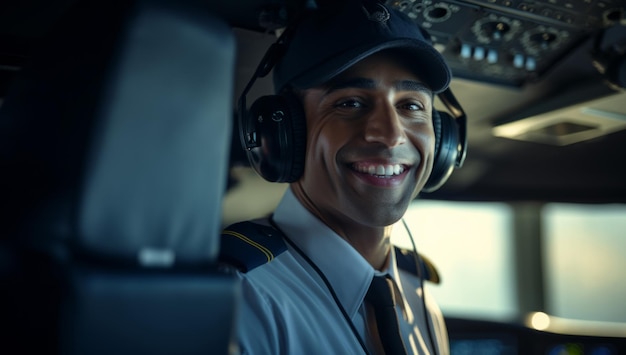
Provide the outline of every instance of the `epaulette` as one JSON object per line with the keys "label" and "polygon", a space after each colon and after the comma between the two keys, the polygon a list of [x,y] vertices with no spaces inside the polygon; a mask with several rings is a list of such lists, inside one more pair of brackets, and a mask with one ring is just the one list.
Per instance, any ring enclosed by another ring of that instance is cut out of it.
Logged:
{"label": "epaulette", "polygon": [[[395,245],[395,250],[396,260],[398,268],[413,274],[419,276],[416,265],[415,251],[400,248]],[[423,273],[422,278],[433,283],[438,284],[441,282],[440,276],[435,266],[428,258],[421,254],[418,254],[422,272]]]}
{"label": "epaulette", "polygon": [[[219,258],[220,263],[233,267],[244,273],[264,264],[271,262],[275,257],[286,251],[287,247],[281,233],[270,225],[266,225],[249,221],[234,223],[222,231]],[[413,251],[396,247],[395,252],[397,264],[399,268],[417,276],[416,258]],[[440,284],[440,276],[433,263],[427,258],[420,254],[419,259],[421,263],[422,278],[436,284]]]}
{"label": "epaulette", "polygon": [[244,273],[269,262],[287,249],[285,242],[281,235],[281,233],[271,226],[247,221],[233,224],[222,231],[219,259],[220,263],[234,267]]}

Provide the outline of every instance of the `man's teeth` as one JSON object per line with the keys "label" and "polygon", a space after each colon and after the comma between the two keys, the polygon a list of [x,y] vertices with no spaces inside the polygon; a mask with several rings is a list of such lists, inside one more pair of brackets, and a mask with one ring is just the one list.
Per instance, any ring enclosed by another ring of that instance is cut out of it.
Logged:
{"label": "man's teeth", "polygon": [[370,175],[385,176],[399,175],[404,171],[404,167],[400,164],[386,165],[370,165],[364,166],[355,164],[355,168],[358,172],[370,174]]}

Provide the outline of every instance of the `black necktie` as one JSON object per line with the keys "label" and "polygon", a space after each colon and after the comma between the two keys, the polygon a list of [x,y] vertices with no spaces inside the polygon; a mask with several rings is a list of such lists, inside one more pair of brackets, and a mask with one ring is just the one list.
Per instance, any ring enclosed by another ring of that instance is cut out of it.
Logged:
{"label": "black necktie", "polygon": [[406,354],[406,352],[399,329],[398,320],[394,302],[392,285],[393,280],[386,276],[374,276],[374,277],[365,298],[374,308],[377,326],[381,341],[386,355]]}

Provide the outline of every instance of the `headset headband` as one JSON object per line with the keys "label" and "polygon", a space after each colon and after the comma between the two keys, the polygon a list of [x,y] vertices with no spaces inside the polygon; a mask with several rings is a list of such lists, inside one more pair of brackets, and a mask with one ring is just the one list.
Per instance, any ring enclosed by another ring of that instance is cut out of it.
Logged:
{"label": "headset headband", "polygon": [[238,119],[240,130],[240,140],[242,145],[245,150],[249,150],[260,146],[257,140],[256,133],[256,129],[252,130],[247,123],[248,120],[244,120],[246,109],[246,96],[258,78],[262,78],[268,75],[284,54],[287,48],[287,43],[293,32],[295,26],[287,26],[283,32],[279,37],[269,48],[264,55],[251,78],[245,87],[238,101],[238,111],[239,109]]}

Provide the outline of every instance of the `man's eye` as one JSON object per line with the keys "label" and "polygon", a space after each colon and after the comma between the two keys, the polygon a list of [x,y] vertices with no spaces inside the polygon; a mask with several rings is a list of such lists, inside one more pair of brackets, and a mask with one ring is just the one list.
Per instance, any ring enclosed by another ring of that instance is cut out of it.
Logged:
{"label": "man's eye", "polygon": [[337,103],[336,107],[343,108],[362,108],[365,106],[360,101],[353,99],[349,99],[347,100],[343,100]]}
{"label": "man's eye", "polygon": [[413,102],[409,102],[411,103],[406,103],[402,105],[402,108],[407,110],[410,111],[422,111],[424,110],[424,106],[422,104]]}

